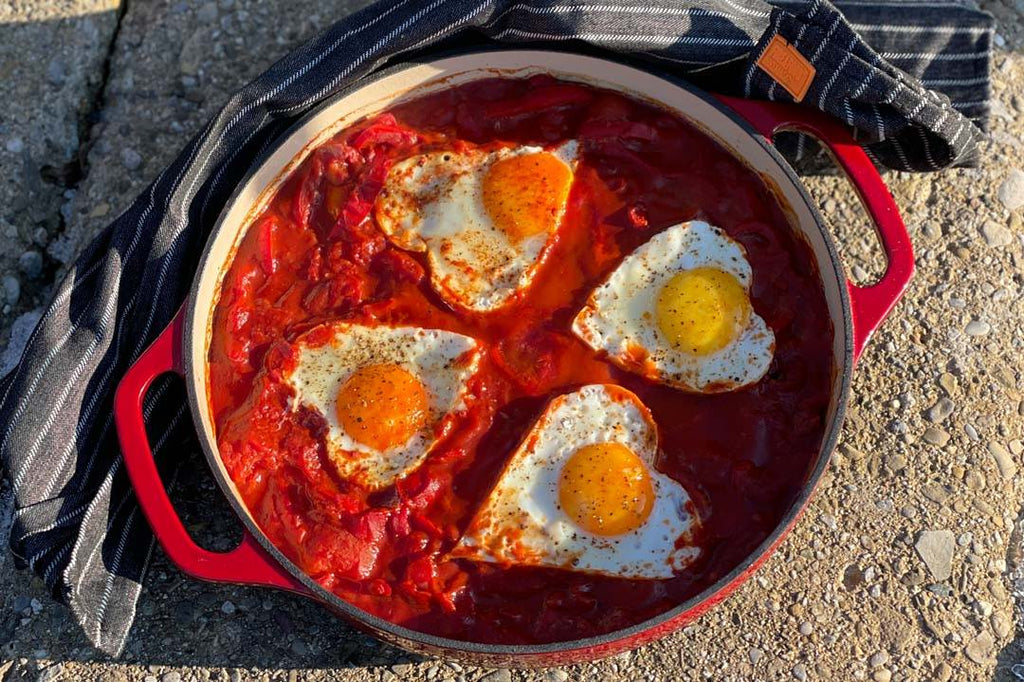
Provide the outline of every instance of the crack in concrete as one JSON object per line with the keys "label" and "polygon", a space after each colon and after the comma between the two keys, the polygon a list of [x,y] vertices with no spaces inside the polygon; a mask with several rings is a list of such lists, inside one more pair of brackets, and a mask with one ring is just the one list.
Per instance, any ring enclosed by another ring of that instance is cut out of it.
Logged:
{"label": "crack in concrete", "polygon": [[[78,113],[76,122],[78,144],[69,161],[58,167],[45,165],[38,168],[38,173],[30,175],[35,182],[43,182],[61,190],[60,199],[40,210],[42,219],[55,215],[56,228],[46,241],[51,244],[66,233],[71,219],[70,208],[75,194],[89,174],[89,152],[99,136],[94,130],[101,119],[108,102],[108,87],[112,76],[113,60],[124,20],[128,10],[129,0],[121,0],[117,6],[115,24],[104,52],[98,82],[90,90],[87,102]],[[32,289],[44,293],[46,298],[62,276],[63,263],[51,255],[48,248],[40,248],[43,259],[43,270],[40,276],[25,293],[30,293]]]}
{"label": "crack in concrete", "polygon": [[[116,22],[105,51],[101,68],[101,75],[96,86],[90,94],[89,104],[79,114],[77,123],[79,144],[71,160],[53,182],[68,191],[76,192],[89,173],[89,152],[99,135],[93,135],[93,128],[101,119],[101,114],[107,104],[107,91],[112,72],[112,63],[124,20],[128,10],[129,0],[121,0],[117,8]],[[46,266],[44,286],[52,285],[62,264],[45,252]],[[70,217],[65,214],[65,207],[70,204],[71,198],[66,197],[58,209],[57,221],[59,226],[51,241],[64,234]],[[47,179],[45,169],[41,169]]]}
{"label": "crack in concrete", "polygon": [[89,105],[79,118],[79,147],[75,155],[79,166],[79,174],[73,187],[77,188],[88,173],[88,152],[96,138],[91,134],[93,126],[99,122],[101,112],[105,109],[107,102],[107,89],[111,76],[113,59],[125,17],[127,13],[130,0],[121,0],[117,9],[116,23],[107,46],[101,68],[101,76]]}

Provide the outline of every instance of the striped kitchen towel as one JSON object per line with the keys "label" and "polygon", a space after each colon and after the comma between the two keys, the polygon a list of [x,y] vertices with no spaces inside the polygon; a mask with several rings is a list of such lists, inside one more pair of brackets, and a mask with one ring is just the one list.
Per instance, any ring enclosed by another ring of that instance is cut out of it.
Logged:
{"label": "striped kitchen towel", "polygon": [[[876,52],[878,57],[916,79],[920,84],[949,98],[954,109],[973,121],[981,130],[986,130],[990,111],[991,85],[989,74],[994,26],[990,16],[973,8],[968,0],[837,0],[835,4],[856,34]],[[779,148],[800,170],[818,170],[834,168],[830,159],[819,151],[816,159],[805,158],[808,138],[802,135],[784,133],[775,140]],[[927,142],[892,144],[879,164],[898,169],[922,169],[909,162],[914,152],[905,161],[900,155],[909,144],[924,152],[926,167],[930,167]],[[770,0],[779,8],[795,13],[809,4],[803,0]],[[858,139],[868,142],[880,136],[884,128],[883,113],[876,113],[874,136],[863,136]],[[977,158],[973,154],[958,161],[956,165],[973,165]],[[871,146],[868,153],[878,164],[880,159]],[[851,44],[858,39],[850,35]]]}
{"label": "striped kitchen towel", "polygon": [[[631,58],[725,92],[786,101],[794,97],[757,63],[779,36],[815,68],[816,76],[803,83],[802,101],[847,122],[880,165],[905,170],[933,170],[976,161],[982,132],[968,116],[983,120],[988,94],[987,74],[992,26],[989,16],[953,2],[851,0],[843,4],[854,25],[825,0],[771,4],[755,0],[387,0],[345,18],[291,53],[237,93],[164,172],[78,257],[32,336],[20,362],[0,383],[0,462],[12,485],[16,504],[10,547],[21,565],[30,567],[71,610],[97,648],[116,655],[124,646],[154,542],[122,468],[112,417],[112,395],[119,378],[171,319],[186,295],[203,243],[220,210],[254,158],[298,119],[325,100],[391,60],[469,35],[509,44],[542,43],[570,49],[578,46]],[[179,462],[192,426],[179,384],[167,378],[151,389],[145,407],[159,464],[170,471]]]}

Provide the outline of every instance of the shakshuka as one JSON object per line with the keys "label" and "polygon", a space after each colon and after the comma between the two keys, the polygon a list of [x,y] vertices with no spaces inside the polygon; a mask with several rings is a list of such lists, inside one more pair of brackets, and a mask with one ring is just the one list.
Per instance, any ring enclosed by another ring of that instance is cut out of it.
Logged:
{"label": "shakshuka", "polygon": [[297,167],[245,234],[221,285],[211,340],[209,392],[222,460],[257,523],[281,551],[325,588],[381,618],[436,635],[487,643],[543,643],[592,636],[636,624],[683,602],[737,566],[776,526],[794,500],[822,442],[829,400],[833,330],[813,259],[763,180],[696,127],[656,105],[588,86],[541,77],[479,80],[411,100],[336,134]]}

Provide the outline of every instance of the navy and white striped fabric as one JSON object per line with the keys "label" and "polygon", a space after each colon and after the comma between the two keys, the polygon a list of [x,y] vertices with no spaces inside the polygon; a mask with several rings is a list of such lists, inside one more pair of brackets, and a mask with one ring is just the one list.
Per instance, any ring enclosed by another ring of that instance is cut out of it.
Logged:
{"label": "navy and white striped fabric", "polygon": [[[818,59],[831,75],[824,85],[826,99],[832,96],[828,83],[847,80],[856,85],[842,113],[816,102],[818,106],[854,124],[855,137],[867,145],[868,154],[878,165],[901,170],[933,170],[946,165],[936,153],[934,144],[921,128],[938,130],[957,151],[954,165],[973,165],[977,160],[977,132],[962,123],[966,117],[983,130],[987,127],[991,89],[989,73],[994,26],[991,16],[951,0],[839,0],[835,3],[845,17],[837,21],[835,14],[822,15],[818,5],[801,0],[771,0],[774,5],[798,16],[797,22],[781,16],[778,23],[781,36],[798,38],[797,46],[804,55],[811,55],[823,41],[846,48],[834,53],[834,60]],[[950,98],[953,109],[964,117],[953,117],[922,102],[922,87]],[[793,161],[803,162],[804,136],[783,136],[778,142],[783,152]],[[916,128],[893,136],[889,127],[889,103],[902,112],[896,116],[917,122]],[[781,89],[768,84],[768,98],[776,98]],[[877,97],[864,94],[876,89]],[[809,163],[806,167],[817,168],[821,165]],[[804,101],[813,101],[810,91]],[[860,68],[863,60],[869,68]]]}
{"label": "navy and white striped fabric", "polygon": [[[841,4],[855,22],[852,27],[828,1],[786,2],[778,8],[757,0],[597,0],[592,4],[562,0],[389,0],[352,15],[291,53],[238,93],[140,197],[91,244],[73,266],[29,342],[20,364],[0,382],[0,459],[13,487],[17,505],[10,546],[20,562],[42,577],[57,599],[68,603],[93,644],[112,655],[122,650],[154,544],[125,476],[112,422],[112,395],[119,377],[168,323],[186,295],[202,245],[224,202],[255,156],[312,107],[396,57],[469,34],[507,43],[541,42],[566,48],[581,46],[626,55],[723,91],[772,100],[790,97],[754,64],[772,36],[781,34],[818,67],[805,101],[847,121],[881,165],[908,170],[931,170],[974,161],[981,131],[963,115],[984,116],[991,23],[988,16],[949,2],[876,2],[856,0]],[[150,392],[145,409],[158,462],[170,474],[191,446],[191,425],[179,383],[165,378]],[[923,86],[905,70],[948,92],[957,104]]]}

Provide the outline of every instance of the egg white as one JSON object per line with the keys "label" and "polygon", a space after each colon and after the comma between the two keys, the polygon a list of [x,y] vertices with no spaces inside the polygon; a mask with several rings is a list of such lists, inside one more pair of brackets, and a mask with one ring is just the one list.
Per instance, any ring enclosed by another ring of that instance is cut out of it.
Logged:
{"label": "egg white", "polygon": [[692,392],[714,393],[733,390],[759,381],[769,369],[775,349],[775,335],[762,318],[752,311],[746,327],[723,349],[701,356],[677,349],[658,327],[656,313],[658,296],[668,281],[679,272],[705,267],[716,268],[734,276],[749,295],[753,274],[743,247],[718,228],[700,220],[674,225],[656,235],[624,259],[603,284],[594,291],[573,322],[573,332],[594,350],[605,354],[623,369],[639,373],[650,379]]}
{"label": "egg white", "polygon": [[[506,465],[495,486],[450,556],[504,564],[550,567],[634,579],[661,579],[670,578],[700,555],[700,550],[688,542],[697,520],[690,510],[690,498],[682,485],[653,468],[658,451],[657,430],[649,410],[630,391],[614,385],[593,384],[553,399]],[[617,536],[601,536],[582,529],[565,513],[559,502],[559,481],[564,463],[582,446],[603,443],[620,443],[634,452],[647,467],[655,497],[649,517],[639,528]]]}
{"label": "egg white", "polygon": [[[292,408],[303,405],[319,413],[328,425],[326,447],[331,460],[341,477],[373,490],[386,487],[418,466],[444,431],[452,414],[464,408],[466,381],[476,371],[479,364],[478,343],[470,337],[443,330],[410,327],[366,326],[340,322],[330,324],[331,339],[322,345],[309,344],[310,334],[323,334],[319,327],[299,337],[293,345],[296,353],[296,365],[283,379],[295,392]],[[341,387],[355,371],[366,366],[385,363],[399,365],[418,379],[428,394],[429,412],[426,426],[404,443],[382,451],[358,442],[349,435],[339,421],[336,409],[336,398]]]}
{"label": "egg white", "polygon": [[[415,156],[394,165],[389,173],[374,210],[378,224],[396,245],[407,250],[427,252],[433,287],[449,304],[471,310],[485,312],[500,308],[529,285],[565,212],[565,205],[560,206],[554,221],[555,230],[514,241],[491,220],[484,205],[482,183],[489,167],[501,159],[544,152],[540,146],[504,147],[490,152],[471,150],[463,152],[441,151]],[[570,140],[550,152],[574,171],[577,162],[578,144]]]}

